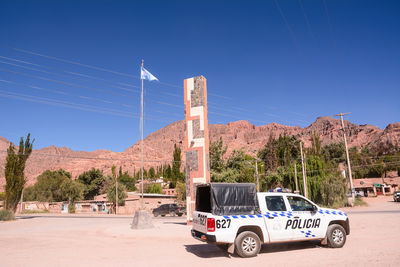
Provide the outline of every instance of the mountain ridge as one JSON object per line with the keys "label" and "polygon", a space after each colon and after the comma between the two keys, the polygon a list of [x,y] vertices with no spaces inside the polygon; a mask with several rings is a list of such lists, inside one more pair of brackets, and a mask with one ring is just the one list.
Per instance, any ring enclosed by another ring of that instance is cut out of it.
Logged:
{"label": "mountain ridge", "polygon": [[[242,120],[230,122],[226,124],[209,124],[210,141],[216,141],[221,137],[227,148],[227,156],[235,149],[243,149],[248,153],[253,155],[258,150],[264,146],[271,133],[275,138],[282,134],[298,136],[308,148],[311,144],[310,137],[313,132],[319,133],[322,146],[343,141],[343,137],[340,120],[328,117],[318,117],[313,123],[304,128],[297,126],[288,126],[276,123],[271,123],[266,125],[256,126],[247,121]],[[85,151],[74,151],[67,147],[57,147],[52,145],[44,148],[33,150],[32,154],[27,163],[26,171],[27,185],[33,184],[36,180],[37,176],[47,169],[55,170],[62,168],[72,173],[73,178],[93,167],[103,170],[105,174],[110,174],[112,165],[122,166],[123,170],[132,173],[140,169],[140,141],[120,153],[102,149],[89,152]],[[145,168],[171,162],[175,143],[183,149],[183,141],[185,137],[183,120],[172,123],[148,135],[144,140],[144,150]],[[358,125],[344,120],[349,147],[357,146],[361,148],[366,146],[375,147],[385,150],[400,146],[400,122],[391,123],[383,129],[373,125]],[[0,137],[0,184],[0,188],[5,184],[4,171],[6,152],[10,142],[5,137]],[[181,160],[185,160],[183,152]]]}

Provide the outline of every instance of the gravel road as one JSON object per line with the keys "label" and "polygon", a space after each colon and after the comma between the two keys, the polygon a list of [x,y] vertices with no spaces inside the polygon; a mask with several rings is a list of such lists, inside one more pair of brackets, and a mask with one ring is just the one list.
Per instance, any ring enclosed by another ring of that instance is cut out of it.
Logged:
{"label": "gravel road", "polygon": [[155,228],[146,230],[130,230],[130,224],[132,220],[129,216],[113,217],[42,215],[38,216],[32,215],[13,222],[0,222],[0,266],[155,266],[245,266],[289,266],[396,266],[400,266],[400,203],[393,202],[391,197],[382,197],[367,199],[368,207],[345,208],[351,222],[351,232],[344,247],[340,249],[333,249],[322,247],[314,242],[309,242],[263,245],[261,252],[256,258],[244,259],[229,255],[216,247],[193,239],[190,235],[190,227],[186,226],[184,217],[172,217],[158,218],[154,219]]}

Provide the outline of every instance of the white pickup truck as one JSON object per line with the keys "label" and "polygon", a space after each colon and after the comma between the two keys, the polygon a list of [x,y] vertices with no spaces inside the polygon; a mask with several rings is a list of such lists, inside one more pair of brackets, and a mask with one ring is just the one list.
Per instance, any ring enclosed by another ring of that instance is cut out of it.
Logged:
{"label": "white pickup truck", "polygon": [[193,214],[192,236],[197,239],[227,249],[229,253],[235,252],[241,257],[252,257],[258,255],[262,243],[270,243],[312,240],[321,240],[321,243],[333,248],[339,248],[343,246],[350,231],[348,216],[343,211],[319,207],[309,200],[298,194],[286,193],[257,193],[255,184],[240,184],[210,183],[197,186],[196,195],[196,208]]}

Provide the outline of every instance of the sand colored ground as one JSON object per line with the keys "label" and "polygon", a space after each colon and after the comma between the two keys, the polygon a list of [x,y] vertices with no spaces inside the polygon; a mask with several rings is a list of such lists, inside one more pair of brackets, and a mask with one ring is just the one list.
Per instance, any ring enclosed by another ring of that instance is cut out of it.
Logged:
{"label": "sand colored ground", "polygon": [[350,209],[344,209],[349,215],[351,226],[351,232],[344,247],[340,249],[332,249],[319,246],[317,243],[309,242],[268,245],[264,245],[258,257],[247,259],[230,256],[216,247],[193,239],[190,235],[190,227],[185,225],[184,218],[158,218],[154,220],[156,228],[149,230],[130,230],[131,217],[92,217],[88,218],[55,216],[20,219],[14,222],[0,222],[0,266],[155,266],[267,266],[390,266],[400,266],[400,203],[393,202],[390,196],[367,199],[369,206]]}

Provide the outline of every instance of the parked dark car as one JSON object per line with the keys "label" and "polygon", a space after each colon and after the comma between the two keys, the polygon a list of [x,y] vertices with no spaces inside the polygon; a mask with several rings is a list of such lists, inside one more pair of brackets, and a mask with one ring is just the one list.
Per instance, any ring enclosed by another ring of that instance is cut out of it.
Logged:
{"label": "parked dark car", "polygon": [[395,202],[400,202],[400,191],[395,191],[393,195],[393,198]]}
{"label": "parked dark car", "polygon": [[159,215],[164,216],[168,214],[172,216],[177,216],[175,215],[182,216],[184,212],[184,210],[180,208],[177,204],[163,204],[153,210],[153,214],[156,218]]}

